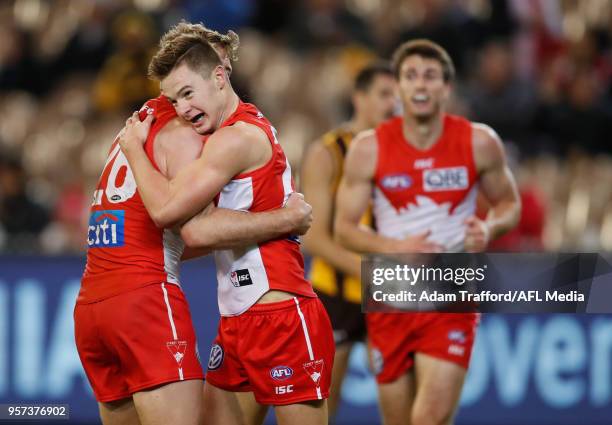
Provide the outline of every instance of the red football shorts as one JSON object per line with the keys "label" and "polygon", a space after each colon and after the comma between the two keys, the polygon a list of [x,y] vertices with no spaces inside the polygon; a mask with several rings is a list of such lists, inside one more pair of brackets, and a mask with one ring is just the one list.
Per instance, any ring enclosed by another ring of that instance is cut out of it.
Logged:
{"label": "red football shorts", "polygon": [[421,353],[454,363],[466,369],[469,364],[476,330],[479,320],[479,313],[367,313],[366,321],[372,359],[372,367],[378,383],[389,383],[395,381],[414,366],[414,353]]}
{"label": "red football shorts", "polygon": [[97,400],[103,403],[126,398],[141,390],[176,381],[204,378],[197,351],[196,338],[187,301],[182,291],[176,284],[160,283],[146,286],[90,304],[77,304],[74,311],[76,345],[82,363]]}
{"label": "red football shorts", "polygon": [[296,297],[292,299],[273,303],[257,304],[241,315],[221,318],[217,335],[211,350],[206,378],[207,382],[218,388],[234,392],[253,391],[257,402],[270,405],[286,405],[305,401],[326,399],[328,397],[335,349],[332,328],[326,311],[318,298]]}

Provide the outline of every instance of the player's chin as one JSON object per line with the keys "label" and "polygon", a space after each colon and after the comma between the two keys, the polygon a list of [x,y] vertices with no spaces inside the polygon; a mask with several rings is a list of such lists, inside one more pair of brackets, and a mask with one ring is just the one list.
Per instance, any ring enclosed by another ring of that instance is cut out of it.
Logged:
{"label": "player's chin", "polygon": [[206,135],[212,133],[213,131],[212,127],[209,125],[204,123],[196,126],[193,126],[193,128],[196,132],[197,133],[201,135]]}
{"label": "player's chin", "polygon": [[417,120],[422,121],[426,121],[430,119],[434,116],[434,111],[429,109],[412,109],[412,114]]}

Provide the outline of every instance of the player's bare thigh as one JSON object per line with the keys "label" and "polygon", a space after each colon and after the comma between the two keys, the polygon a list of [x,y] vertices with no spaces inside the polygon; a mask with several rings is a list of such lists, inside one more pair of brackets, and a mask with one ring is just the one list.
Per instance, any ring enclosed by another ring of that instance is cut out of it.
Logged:
{"label": "player's bare thigh", "polygon": [[304,402],[288,405],[275,407],[275,413],[278,425],[328,425],[328,417],[327,400],[315,400],[317,401]]}
{"label": "player's bare thigh", "polygon": [[379,383],[378,388],[379,404],[383,425],[414,425],[410,420],[416,392],[416,387],[414,371],[410,370],[391,383]]}
{"label": "player's bare thigh", "polygon": [[236,393],[224,390],[214,386],[207,382],[204,385],[204,413],[205,411],[204,425],[211,425],[223,424],[232,425],[258,425],[262,423],[265,417],[265,410],[260,420],[253,407],[247,404],[243,405],[241,398],[243,394],[250,394],[254,403],[254,396],[250,393]]}
{"label": "player's bare thigh", "polygon": [[334,364],[332,370],[332,378],[330,390],[330,395],[328,401],[328,406],[330,417],[334,416],[341,397],[342,384],[348,368],[348,364],[351,351],[354,344],[349,342],[344,343],[336,346],[336,349],[334,357]]}
{"label": "player's bare thigh", "polygon": [[198,379],[175,382],[152,389],[138,392],[133,395],[134,404],[142,425],[164,425],[168,424],[199,425],[203,425],[203,381]]}
{"label": "player's bare thigh", "polygon": [[132,397],[112,402],[100,402],[98,403],[100,415],[103,425],[141,425]]}
{"label": "player's bare thigh", "polygon": [[254,392],[239,392],[235,394],[239,403],[240,409],[244,423],[244,425],[261,425],[264,421],[269,408],[269,406],[260,404],[255,400]]}
{"label": "player's bare thigh", "polygon": [[411,417],[412,421],[411,425],[451,425],[460,400],[461,391],[464,383],[467,370],[457,364],[421,353],[415,353],[415,368],[417,387],[417,392],[413,405]]}

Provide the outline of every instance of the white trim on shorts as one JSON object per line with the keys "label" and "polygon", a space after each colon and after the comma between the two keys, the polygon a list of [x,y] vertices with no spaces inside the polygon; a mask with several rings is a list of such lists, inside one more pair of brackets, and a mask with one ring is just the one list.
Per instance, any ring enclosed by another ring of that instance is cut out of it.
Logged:
{"label": "white trim on shorts", "polygon": [[[161,285],[167,310],[168,316],[169,321],[171,326],[174,341],[178,341],[178,337],[173,317],[172,308],[171,308],[169,300],[167,291],[165,287],[165,283],[162,281]],[[182,367],[178,367],[179,378],[182,382],[184,379]]]}
{"label": "white trim on shorts", "polygon": [[[302,327],[306,342],[310,360],[313,361],[315,360],[313,352],[310,338],[305,319],[300,307],[298,297],[293,297],[294,301],[296,305],[297,311],[301,321]],[[321,393],[320,386],[316,385],[316,390],[318,399],[322,399],[322,395]]]}

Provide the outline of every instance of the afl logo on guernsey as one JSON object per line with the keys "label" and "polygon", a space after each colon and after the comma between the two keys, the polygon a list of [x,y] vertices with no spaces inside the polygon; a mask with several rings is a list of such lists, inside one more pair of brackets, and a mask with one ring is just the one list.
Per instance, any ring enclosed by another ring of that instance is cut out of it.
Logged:
{"label": "afl logo on guernsey", "polygon": [[462,190],[467,189],[469,185],[468,172],[467,168],[463,166],[459,167],[440,168],[425,170],[423,172],[423,188],[426,192],[443,191]]}
{"label": "afl logo on guernsey", "polygon": [[412,185],[412,179],[406,174],[401,174],[390,174],[383,177],[381,181],[381,186],[385,189],[391,191],[399,191],[407,189]]}
{"label": "afl logo on guernsey", "polygon": [[279,381],[283,381],[288,379],[293,375],[293,371],[290,367],[286,366],[278,366],[270,370],[270,376],[275,380]]}
{"label": "afl logo on guernsey", "polygon": [[124,226],[125,222],[124,215],[124,211],[120,210],[104,210],[93,212],[90,216],[88,228],[88,244],[89,248],[107,248],[120,247],[124,246]]}

